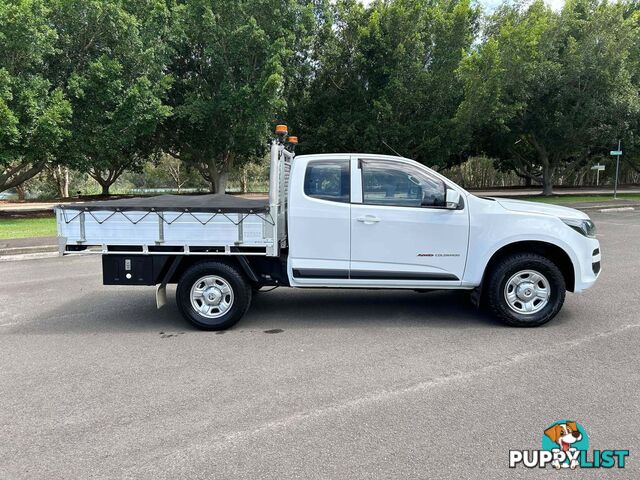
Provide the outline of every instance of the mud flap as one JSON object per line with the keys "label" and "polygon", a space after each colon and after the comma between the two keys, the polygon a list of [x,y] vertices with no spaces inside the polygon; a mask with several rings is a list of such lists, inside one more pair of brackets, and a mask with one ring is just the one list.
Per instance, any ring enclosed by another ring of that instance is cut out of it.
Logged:
{"label": "mud flap", "polygon": [[170,266],[161,283],[156,286],[156,301],[157,309],[161,309],[163,307],[167,304],[167,299],[166,286],[174,274],[183,257],[181,256],[176,256]]}
{"label": "mud flap", "polygon": [[166,305],[167,301],[166,284],[158,284],[156,288],[156,301],[157,309],[160,309]]}
{"label": "mud flap", "polygon": [[480,309],[482,305],[481,306],[482,300],[482,293],[481,286],[474,289],[473,289],[470,296],[471,302],[474,306],[475,308]]}

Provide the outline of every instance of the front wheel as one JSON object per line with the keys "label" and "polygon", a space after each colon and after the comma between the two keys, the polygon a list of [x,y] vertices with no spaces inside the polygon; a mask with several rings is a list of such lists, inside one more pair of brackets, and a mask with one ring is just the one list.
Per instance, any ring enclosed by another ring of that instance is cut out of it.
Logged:
{"label": "front wheel", "polygon": [[560,310],[564,302],[566,287],[562,273],[556,265],[547,258],[536,254],[516,254],[502,259],[489,273],[485,289],[487,306],[493,314],[509,325],[520,327],[534,327],[539,326],[551,320]]}
{"label": "front wheel", "polygon": [[185,271],[179,281],[176,292],[177,305],[183,316],[195,326],[204,330],[223,330],[229,328],[239,321],[250,305],[252,289],[239,271],[225,263],[211,261],[196,264]]}

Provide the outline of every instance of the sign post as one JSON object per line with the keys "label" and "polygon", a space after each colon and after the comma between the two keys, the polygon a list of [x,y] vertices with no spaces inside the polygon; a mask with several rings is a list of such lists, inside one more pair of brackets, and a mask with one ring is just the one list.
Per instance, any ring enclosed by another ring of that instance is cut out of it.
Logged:
{"label": "sign post", "polygon": [[598,164],[591,167],[591,170],[595,170],[596,172],[596,186],[599,186],[599,175],[600,171],[604,171],[605,169],[605,165]]}
{"label": "sign post", "polygon": [[619,163],[620,157],[622,154],[621,146],[621,142],[619,139],[618,144],[618,148],[619,149],[610,151],[610,155],[615,156],[616,156],[617,159],[616,164],[616,171],[614,187],[614,199],[618,198],[617,197],[618,178],[619,172]]}

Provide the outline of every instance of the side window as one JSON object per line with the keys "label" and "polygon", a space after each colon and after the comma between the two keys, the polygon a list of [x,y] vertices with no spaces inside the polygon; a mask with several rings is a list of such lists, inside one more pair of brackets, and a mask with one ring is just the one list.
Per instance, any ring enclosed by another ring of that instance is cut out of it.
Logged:
{"label": "side window", "polygon": [[319,161],[313,161],[308,164],[305,174],[304,187],[304,193],[309,197],[338,202],[346,203],[350,203],[350,164],[348,160],[323,160]]}
{"label": "side window", "polygon": [[401,206],[410,207],[445,207],[445,186],[443,182],[410,165],[398,164],[382,161],[365,160],[361,162],[363,179],[363,203],[373,205]]}

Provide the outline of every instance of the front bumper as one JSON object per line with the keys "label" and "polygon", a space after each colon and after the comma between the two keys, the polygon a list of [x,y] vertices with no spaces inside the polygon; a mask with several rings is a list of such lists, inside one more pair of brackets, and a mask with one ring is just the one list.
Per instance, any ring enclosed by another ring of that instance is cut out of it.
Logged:
{"label": "front bumper", "polygon": [[577,251],[578,259],[578,263],[575,267],[575,279],[574,292],[581,292],[589,288],[595,283],[601,272],[601,251],[599,241],[596,239],[584,238],[582,247]]}

